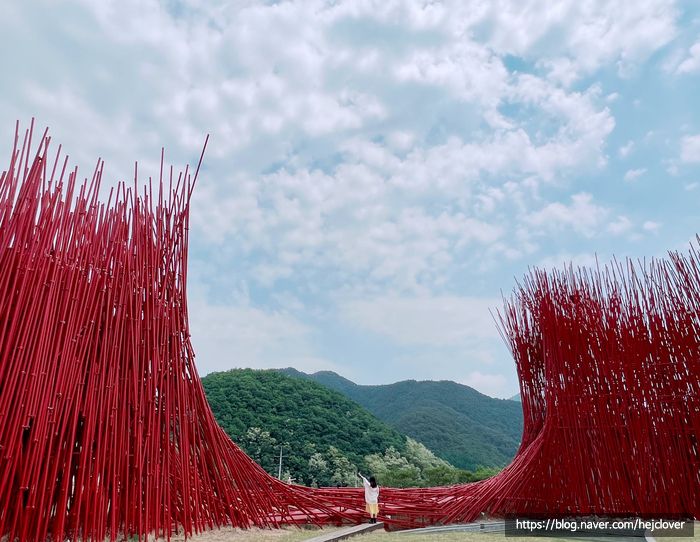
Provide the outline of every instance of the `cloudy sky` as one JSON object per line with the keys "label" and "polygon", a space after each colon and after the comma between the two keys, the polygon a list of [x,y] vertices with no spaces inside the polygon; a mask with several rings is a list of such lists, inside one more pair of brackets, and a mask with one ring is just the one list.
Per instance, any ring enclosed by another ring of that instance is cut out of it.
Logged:
{"label": "cloudy sky", "polygon": [[86,176],[99,156],[106,159],[106,185],[130,176],[136,159],[140,170],[157,176],[161,145],[176,167],[197,161],[206,133],[211,134],[203,171],[193,200],[189,290],[193,340],[200,374],[236,367],[295,367],[307,371],[332,369],[360,383],[386,383],[408,378],[457,380],[492,396],[507,397],[518,391],[514,366],[489,313],[531,266],[587,265],[613,256],[652,257],[686,246],[700,228],[700,4],[669,0],[474,0],[436,1],[352,0],[261,1],[2,1],[0,69],[0,148],[8,158],[16,119],[48,126]]}

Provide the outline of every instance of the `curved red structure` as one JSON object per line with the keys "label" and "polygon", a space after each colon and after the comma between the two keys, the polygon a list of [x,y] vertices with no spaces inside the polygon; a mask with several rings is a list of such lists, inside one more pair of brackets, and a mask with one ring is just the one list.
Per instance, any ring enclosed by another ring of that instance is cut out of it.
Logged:
{"label": "curved red structure", "polygon": [[[50,141],[45,132],[32,155],[30,129],[20,146],[17,136],[7,172],[0,179],[0,535],[12,540],[62,540],[66,535],[100,540],[125,534],[170,536],[176,529],[191,533],[220,526],[276,526],[287,523],[358,521],[364,515],[361,489],[314,489],[284,484],[268,475],[236,446],[215,423],[198,377],[188,331],[186,291],[189,199],[198,174],[161,169],[159,179],[144,186],[120,184],[105,202],[97,198],[103,165],[99,162],[92,179],[81,183],[59,154],[49,155]],[[479,483],[443,488],[382,490],[382,514],[388,523],[404,527],[472,520],[482,512],[498,515],[513,513],[700,516],[698,442],[700,427],[700,255],[696,249],[639,267],[628,263],[593,271],[533,272],[505,305],[500,321],[518,368],[526,423],[522,443],[514,462],[497,476]]]}

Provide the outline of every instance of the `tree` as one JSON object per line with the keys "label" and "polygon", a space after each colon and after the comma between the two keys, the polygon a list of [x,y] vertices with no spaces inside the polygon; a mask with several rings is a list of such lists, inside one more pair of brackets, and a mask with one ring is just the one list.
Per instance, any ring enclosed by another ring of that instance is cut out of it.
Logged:
{"label": "tree", "polygon": [[416,465],[422,471],[429,469],[440,467],[446,467],[451,468],[451,465],[445,461],[439,458],[423,444],[407,436],[406,443],[406,448],[405,455],[408,461]]}
{"label": "tree", "polygon": [[501,468],[492,467],[478,466],[474,473],[476,480],[482,480],[494,476],[500,472]]}
{"label": "tree", "polygon": [[331,446],[328,451],[328,455],[330,459],[331,471],[330,485],[348,486],[353,485],[356,479],[357,467],[335,447]]}
{"label": "tree", "polygon": [[316,452],[310,457],[308,462],[309,466],[309,471],[311,478],[310,485],[316,487],[329,485],[330,481],[328,462],[324,459],[323,454]]}
{"label": "tree", "polygon": [[239,441],[240,445],[248,455],[266,470],[269,474],[276,475],[276,464],[275,459],[278,453],[277,440],[271,436],[269,432],[258,427],[250,427]]}
{"label": "tree", "polygon": [[407,458],[403,456],[393,447],[389,447],[383,454],[373,454],[366,456],[365,460],[368,466],[381,485],[392,487],[415,487],[420,486],[422,481],[419,467],[409,462]]}
{"label": "tree", "polygon": [[297,481],[292,475],[289,469],[285,469],[282,474],[281,480],[287,483],[297,483]]}

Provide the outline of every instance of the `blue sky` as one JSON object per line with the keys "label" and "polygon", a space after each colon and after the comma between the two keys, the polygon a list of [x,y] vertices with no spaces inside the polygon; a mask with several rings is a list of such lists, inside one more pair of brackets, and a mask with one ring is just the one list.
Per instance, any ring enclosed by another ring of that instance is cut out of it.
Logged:
{"label": "blue sky", "polygon": [[192,335],[200,373],[237,367],[296,367],[304,371],[334,370],[362,384],[412,379],[455,379],[492,396],[507,397],[518,391],[514,366],[489,314],[531,266],[589,265],[612,257],[662,257],[668,249],[684,249],[700,229],[700,5],[669,0],[604,1],[552,0],[422,2],[376,1],[230,2],[194,1],[3,2],[0,28],[5,45],[0,56],[0,142],[8,158],[15,120],[47,126],[86,176],[103,156],[107,186],[131,174],[136,159],[142,172],[157,175],[161,145],[175,166],[196,162],[206,133],[212,134],[202,174],[193,199],[189,288]]}

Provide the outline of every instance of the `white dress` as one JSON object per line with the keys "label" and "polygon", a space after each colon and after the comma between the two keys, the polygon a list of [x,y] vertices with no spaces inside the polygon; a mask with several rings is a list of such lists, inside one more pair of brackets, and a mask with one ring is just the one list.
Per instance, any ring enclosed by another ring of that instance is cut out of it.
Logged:
{"label": "white dress", "polygon": [[373,488],[368,480],[361,475],[363,482],[365,494],[365,500],[367,504],[378,504],[379,490],[379,485]]}

